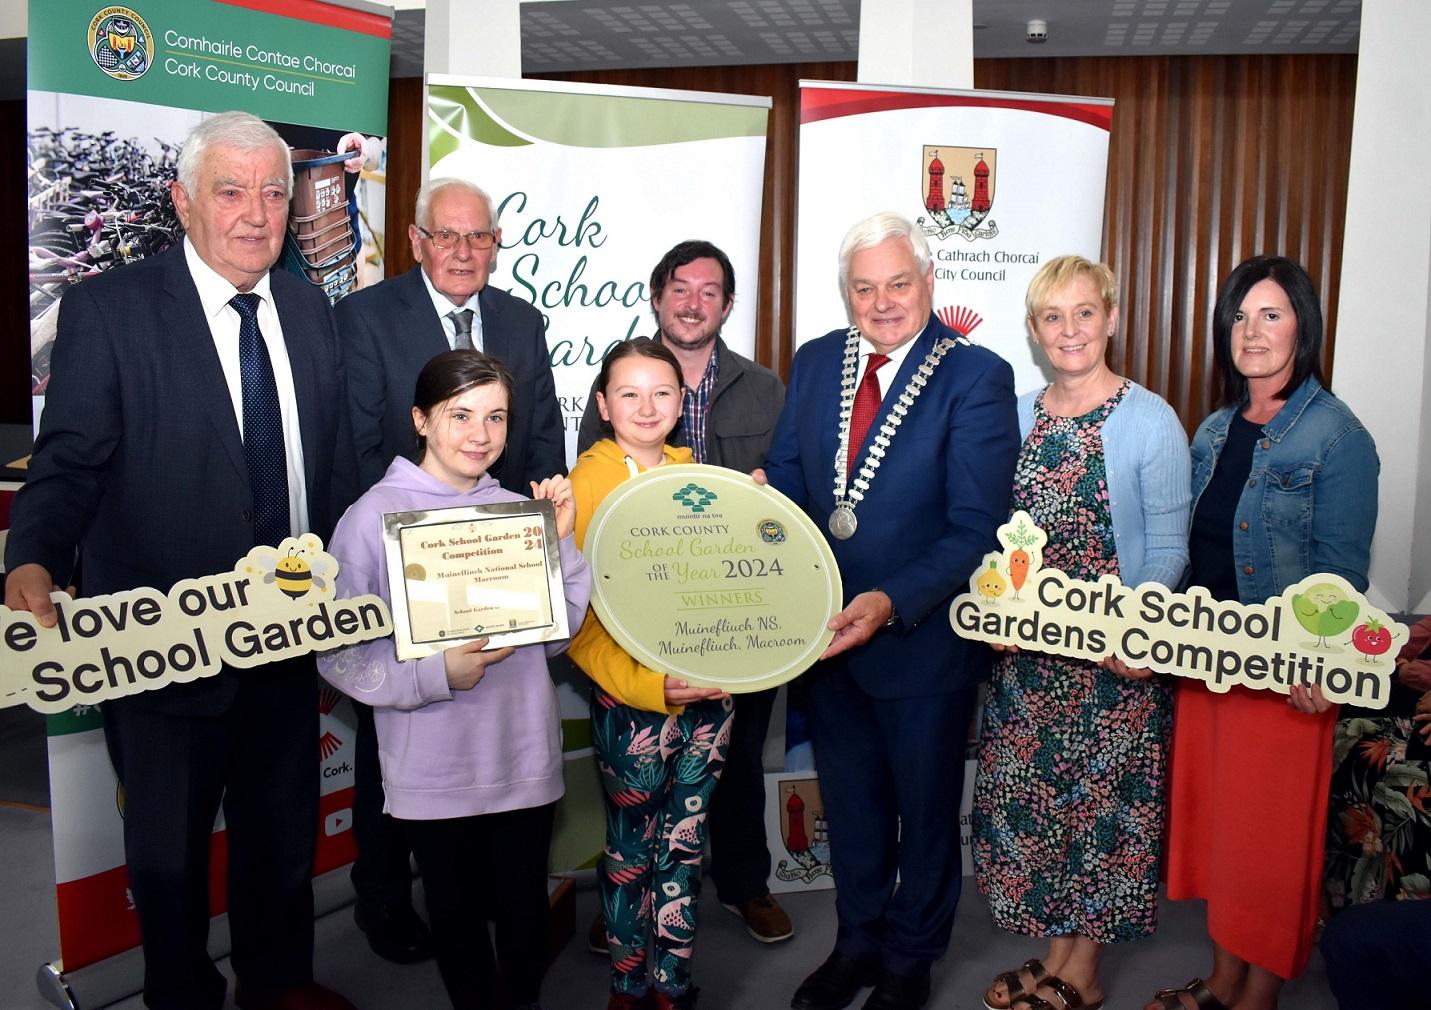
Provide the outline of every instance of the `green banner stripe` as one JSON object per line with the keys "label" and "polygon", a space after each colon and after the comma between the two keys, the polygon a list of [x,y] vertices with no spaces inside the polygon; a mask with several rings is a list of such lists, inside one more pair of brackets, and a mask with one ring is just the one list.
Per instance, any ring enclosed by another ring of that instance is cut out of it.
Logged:
{"label": "green banner stripe", "polygon": [[578,719],[562,719],[562,747],[564,752],[568,752],[591,748],[594,744],[590,717],[585,717]]}
{"label": "green banner stripe", "polygon": [[46,717],[46,732],[48,737],[53,737],[100,730],[103,726],[102,710],[97,706],[79,706],[61,713]]}
{"label": "green banner stripe", "polygon": [[[732,137],[765,136],[768,112],[764,107],[672,99],[487,88],[471,89],[491,111],[492,116],[505,126],[541,140],[573,147],[610,148],[649,146]],[[469,90],[452,86],[432,87],[431,94],[453,102],[461,102],[454,93]],[[493,142],[473,132],[472,136],[487,144]]]}
{"label": "green banner stripe", "polygon": [[429,127],[429,165],[456,150],[464,138],[472,138],[486,145],[504,147],[527,146],[530,142],[512,133],[490,116],[466,88],[432,87],[429,93],[428,105]]}
{"label": "green banner stripe", "polygon": [[29,11],[28,89],[212,112],[241,109],[271,121],[386,135],[390,42],[386,38],[206,0],[134,0],[130,3],[106,5],[90,0],[32,0]]}

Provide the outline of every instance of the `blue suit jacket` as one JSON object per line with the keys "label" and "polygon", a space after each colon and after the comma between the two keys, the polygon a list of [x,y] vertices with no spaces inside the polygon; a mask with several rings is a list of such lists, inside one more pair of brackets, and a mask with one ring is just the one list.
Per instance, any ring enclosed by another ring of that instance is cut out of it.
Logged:
{"label": "blue suit jacket", "polygon": [[[251,489],[238,422],[209,327],[180,245],[159,255],[87,280],[67,291],[61,301],[51,380],[26,484],[15,499],[5,557],[7,571],[32,561],[44,565],[60,587],[72,580],[77,550],[82,561],[82,592],[89,597],[142,586],[167,591],[176,581],[227,571],[254,546]],[[310,529],[326,540],[343,509],[355,496],[355,463],[347,415],[344,373],[329,303],[315,287],[290,274],[275,270],[269,277],[292,369],[302,437]],[[135,697],[163,707],[197,714],[222,710],[236,693],[236,672],[227,669],[218,676]]]}
{"label": "blue suit jacket", "polygon": [[[363,490],[379,481],[397,455],[411,459],[416,448],[411,413],[417,377],[431,357],[450,349],[445,330],[425,286],[419,264],[406,273],[346,297],[335,307],[348,365],[353,427]],[[500,360],[513,375],[516,396],[509,416],[506,449],[490,472],[503,486],[519,494],[529,495],[528,481],[566,472],[563,429],[541,314],[534,307],[488,284],[479,294],[484,352]]]}
{"label": "blue suit jacket", "polygon": [[846,605],[855,595],[877,588],[891,596],[900,622],[843,656],[861,689],[879,698],[911,697],[960,689],[988,676],[990,652],[985,646],[956,637],[947,618],[951,597],[964,589],[985,552],[996,548],[995,529],[1007,519],[1014,467],[1020,444],[1011,367],[996,354],[971,343],[931,315],[894,379],[866,439],[866,448],[911,376],[940,339],[956,339],[901,425],[858,510],[858,531],[845,542],[829,537],[825,522],[834,508],[833,465],[838,443],[840,379],[846,330],[836,330],[800,348],[792,363],[785,404],[766,466],[769,482],[800,504],[827,536],[840,568]]}

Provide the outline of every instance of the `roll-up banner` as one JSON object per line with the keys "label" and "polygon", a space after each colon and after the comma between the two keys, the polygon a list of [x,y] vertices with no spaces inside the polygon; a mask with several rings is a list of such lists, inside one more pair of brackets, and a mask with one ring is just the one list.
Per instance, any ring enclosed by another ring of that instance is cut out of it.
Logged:
{"label": "roll-up banner", "polygon": [[[126,6],[71,0],[31,0],[28,43],[29,281],[35,422],[42,410],[59,302],[68,288],[106,270],[155,254],[183,238],[168,194],[183,137],[207,115],[228,110],[247,110],[271,123],[294,149],[295,193],[282,268],[307,277],[333,298],[382,277],[384,170],[391,8],[357,0],[132,0]],[[105,753],[101,708],[79,707],[47,722],[62,973],[56,964],[47,997],[59,1002],[83,987],[84,970],[138,945],[140,929],[127,886],[122,840],[124,794]],[[351,862],[352,712],[335,691],[324,689],[316,753],[321,765],[322,794],[316,873]],[[84,1005],[101,1005],[140,988],[138,959],[118,970],[95,971]],[[225,911],[225,832],[221,816],[215,827],[210,871],[213,914]],[[349,172],[333,151],[363,149],[364,168]]]}
{"label": "roll-up banner", "polygon": [[[566,432],[568,461],[574,460],[577,429],[601,360],[614,342],[656,333],[647,290],[651,271],[663,254],[683,239],[706,239],[730,256],[737,284],[734,307],[721,333],[733,351],[754,357],[755,315],[769,98],[551,82],[429,75],[427,82],[427,175],[464,177],[484,188],[497,204],[503,241],[489,282],[541,310]],[[600,850],[603,820],[599,779],[592,768],[587,679],[567,664],[555,665],[568,773],[550,860],[555,870],[591,865]]]}
{"label": "roll-up banner", "polygon": [[838,248],[847,228],[870,213],[893,210],[918,224],[930,245],[935,273],[934,309],[946,323],[1010,361],[1019,393],[1047,382],[1024,323],[1026,286],[1041,265],[1057,255],[1076,253],[1097,261],[1100,253],[1112,100],[979,91],[954,91],[802,81],[800,107],[795,333],[798,344],[848,324],[838,282]]}
{"label": "roll-up banner", "polygon": [[[1097,261],[1100,256],[1108,149],[1113,109],[1112,99],[801,81],[794,331],[797,345],[849,324],[838,279],[838,249],[849,226],[875,212],[893,211],[918,224],[930,247],[935,277],[933,308],[944,322],[1004,357],[1013,366],[1016,390],[1022,394],[1049,381],[1025,325],[1025,288],[1043,262],[1071,252]],[[961,832],[965,874],[972,872],[967,828],[979,716],[975,715],[968,744]],[[797,745],[803,737],[795,714],[787,740]]]}

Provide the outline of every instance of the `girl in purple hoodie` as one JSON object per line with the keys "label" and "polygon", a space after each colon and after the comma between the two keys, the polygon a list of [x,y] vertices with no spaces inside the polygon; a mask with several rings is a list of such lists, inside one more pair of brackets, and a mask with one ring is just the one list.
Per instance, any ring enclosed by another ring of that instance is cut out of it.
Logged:
{"label": "girl in purple hoodie", "polygon": [[[399,662],[390,639],[370,641],[320,655],[319,670],[332,685],[374,708],[387,813],[403,823],[422,877],[438,966],[454,1009],[492,1006],[495,967],[485,919],[494,919],[507,1007],[536,1008],[545,964],[548,910],[547,861],[555,803],[564,792],[557,702],[545,656],[563,651],[567,642],[483,651],[489,640],[482,638],[423,659]],[[523,500],[486,473],[503,451],[513,382],[499,362],[474,350],[455,350],[434,356],[419,375],[412,414],[418,443],[417,463],[396,457],[383,478],[345,513],[328,548],[339,562],[338,587],[343,597],[373,593],[392,603],[382,536],[382,514]],[[569,627],[580,627],[591,588],[588,569],[573,540],[575,512],[569,480],[557,475],[532,486],[534,497],[550,499],[556,510]]]}

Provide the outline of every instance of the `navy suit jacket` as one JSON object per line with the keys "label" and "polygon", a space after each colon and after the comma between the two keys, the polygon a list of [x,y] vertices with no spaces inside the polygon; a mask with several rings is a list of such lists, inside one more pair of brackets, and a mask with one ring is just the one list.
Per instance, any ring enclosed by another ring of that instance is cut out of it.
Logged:
{"label": "navy suit jacket", "polygon": [[[395,456],[413,457],[415,440],[411,411],[418,376],[430,358],[451,348],[425,285],[419,267],[342,299],[335,308],[348,366],[354,435],[359,461],[359,478],[364,490],[378,482]],[[506,448],[490,472],[505,488],[524,495],[531,493],[527,482],[566,472],[563,430],[541,314],[531,305],[489,285],[479,293],[483,350],[503,363],[513,376],[516,396],[509,415]]]}
{"label": "navy suit jacket", "polygon": [[[72,580],[77,552],[82,562],[82,593],[88,597],[143,586],[167,591],[176,581],[227,571],[254,546],[253,501],[239,422],[182,245],[161,254],[90,279],[68,290],[61,301],[50,383],[26,483],[16,497],[5,555],[7,571],[32,561],[44,565],[60,587]],[[330,306],[319,290],[287,272],[273,271],[269,277],[293,375],[302,439],[310,529],[326,540],[343,509],[355,496],[355,462],[346,408],[344,372]],[[235,695],[238,673],[226,668],[219,676],[135,696],[166,710],[200,714],[220,712]]]}
{"label": "navy suit jacket", "polygon": [[1011,367],[993,352],[973,344],[932,315],[896,375],[856,459],[857,465],[909,379],[941,338],[956,340],[901,424],[857,511],[858,531],[845,542],[830,537],[825,523],[834,508],[833,466],[838,444],[840,388],[846,330],[836,330],[800,348],[792,362],[785,403],[765,468],[771,484],[800,504],[826,535],[839,565],[846,604],[860,593],[880,588],[892,599],[900,622],[842,656],[861,688],[876,698],[912,697],[961,689],[988,676],[990,653],[986,646],[956,637],[947,616],[951,597],[964,590],[986,551],[998,548],[994,532],[1007,519],[1014,467],[1020,443]]}

